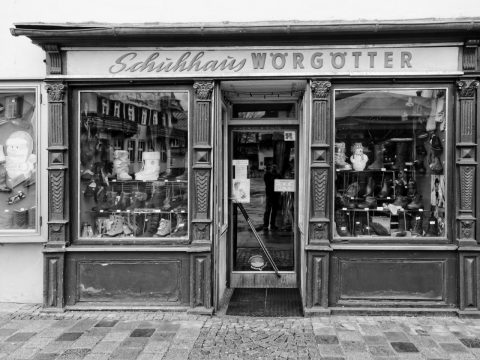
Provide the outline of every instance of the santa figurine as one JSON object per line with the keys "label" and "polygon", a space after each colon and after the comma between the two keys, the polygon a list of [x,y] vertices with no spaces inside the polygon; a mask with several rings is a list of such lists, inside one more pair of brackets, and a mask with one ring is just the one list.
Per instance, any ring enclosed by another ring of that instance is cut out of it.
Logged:
{"label": "santa figurine", "polygon": [[24,131],[16,131],[11,134],[6,141],[5,146],[5,150],[6,154],[5,159],[5,167],[7,174],[6,182],[8,187],[12,189],[26,180],[30,180],[34,172],[37,159],[33,153],[33,140],[30,134]]}
{"label": "santa figurine", "polygon": [[352,147],[352,153],[353,153],[350,158],[353,168],[356,171],[363,171],[365,168],[368,161],[368,157],[363,151],[363,145],[360,143],[355,143]]}

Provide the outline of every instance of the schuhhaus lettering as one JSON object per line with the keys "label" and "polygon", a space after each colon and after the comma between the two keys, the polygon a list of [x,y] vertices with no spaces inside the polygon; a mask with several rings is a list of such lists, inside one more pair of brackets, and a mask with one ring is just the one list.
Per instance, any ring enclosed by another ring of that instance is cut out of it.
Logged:
{"label": "schuhhaus lettering", "polygon": [[147,73],[161,73],[206,72],[214,73],[221,71],[239,72],[247,67],[252,71],[271,70],[275,71],[290,70],[317,70],[325,68],[340,70],[346,67],[353,69],[410,69],[414,60],[411,51],[380,51],[370,50],[366,51],[329,51],[291,52],[251,52],[250,57],[229,55],[221,56],[207,57],[205,51],[186,51],[175,57],[168,54],[163,57],[161,52],[152,52],[145,56],[133,51],[120,55],[108,69],[111,74],[146,72]]}

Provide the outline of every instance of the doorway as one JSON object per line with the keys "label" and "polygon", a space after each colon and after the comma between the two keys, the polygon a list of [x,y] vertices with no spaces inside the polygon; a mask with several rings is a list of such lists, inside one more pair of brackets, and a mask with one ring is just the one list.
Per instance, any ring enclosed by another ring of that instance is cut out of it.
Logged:
{"label": "doorway", "polygon": [[275,125],[253,125],[233,126],[229,127],[229,162],[228,166],[230,194],[229,208],[230,280],[230,288],[297,288],[297,217],[298,165],[296,159],[298,159],[298,130],[297,126]]}

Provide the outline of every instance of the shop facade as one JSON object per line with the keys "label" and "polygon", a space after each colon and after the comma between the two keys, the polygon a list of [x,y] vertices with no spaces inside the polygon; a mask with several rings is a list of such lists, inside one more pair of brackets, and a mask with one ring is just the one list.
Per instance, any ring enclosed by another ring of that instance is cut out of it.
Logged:
{"label": "shop facade", "polygon": [[[3,95],[5,136],[4,190],[9,227],[20,234],[40,228],[38,204],[44,204],[48,236],[44,249],[44,307],[50,310],[140,307],[211,313],[220,308],[228,288],[299,288],[306,315],[348,312],[428,312],[478,315],[479,303],[478,186],[478,106],[480,21],[456,21],[331,24],[327,23],[160,25],[141,26],[17,24],[11,33],[26,36],[45,50],[47,72],[43,89],[18,89]],[[44,91],[47,99],[47,129],[36,129],[29,110]],[[47,144],[43,165],[48,181],[33,181],[39,168],[39,140]],[[46,190],[32,192],[36,183]]]}

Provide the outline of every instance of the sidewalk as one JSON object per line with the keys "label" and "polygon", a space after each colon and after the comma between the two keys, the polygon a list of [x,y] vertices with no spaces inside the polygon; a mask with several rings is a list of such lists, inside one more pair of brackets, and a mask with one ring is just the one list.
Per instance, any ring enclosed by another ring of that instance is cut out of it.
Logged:
{"label": "sidewalk", "polygon": [[263,318],[220,316],[200,316],[171,312],[69,312],[57,314],[42,313],[40,305],[0,304],[0,359],[34,359],[38,360],[69,359],[101,360],[106,359],[144,360],[153,359],[326,359],[334,360],[367,359],[480,359],[480,320],[451,317],[356,317],[338,316],[311,318]]}

